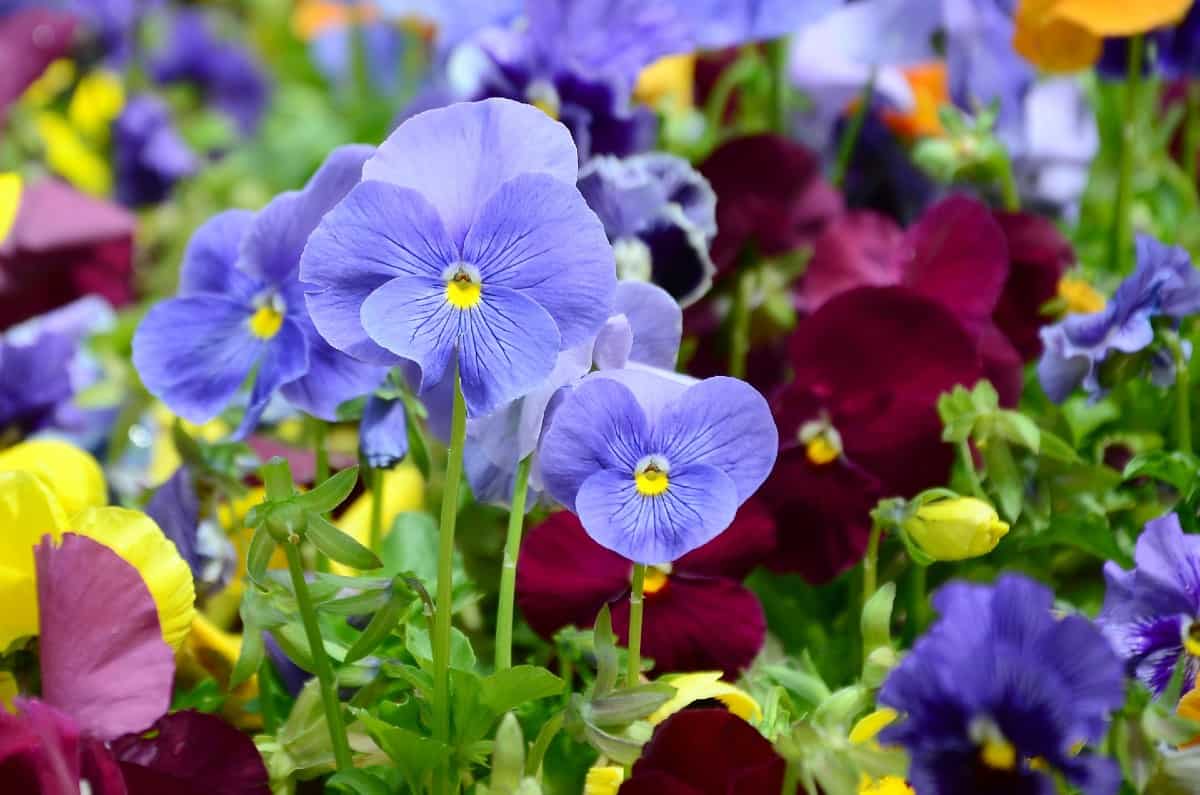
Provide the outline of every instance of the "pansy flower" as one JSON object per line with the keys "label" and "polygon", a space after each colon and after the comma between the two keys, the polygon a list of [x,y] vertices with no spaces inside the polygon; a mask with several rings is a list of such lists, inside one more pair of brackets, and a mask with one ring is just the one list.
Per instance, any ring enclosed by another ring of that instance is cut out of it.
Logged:
{"label": "pansy flower", "polygon": [[915,792],[930,795],[1042,795],[1056,791],[1054,773],[1086,795],[1116,795],[1121,779],[1117,763],[1085,749],[1105,738],[1111,713],[1124,704],[1124,682],[1119,662],[1100,630],[1083,615],[1060,617],[1054,613],[1052,591],[1020,575],[1005,575],[993,586],[955,582],[942,587],[932,600],[941,617],[888,677],[879,693],[879,702],[898,711],[903,717],[880,732],[880,742],[903,746],[910,754],[909,780]]}
{"label": "pansy flower", "polygon": [[1100,57],[1102,38],[1107,37],[1136,35],[1179,22],[1191,5],[1191,0],[1143,0],[1134,4],[1123,0],[1020,0],[1015,11],[1016,27],[1013,42],[1015,49],[1034,64],[1049,71],[1068,71],[1089,67]]}
{"label": "pansy flower", "polygon": [[[531,393],[498,409],[489,416],[468,421],[465,469],[476,500],[507,505],[512,495],[518,461],[532,455],[527,504],[531,510],[543,496],[544,488],[538,448],[555,410],[567,393],[591,371],[647,367],[669,371],[676,362],[682,330],[682,311],[669,294],[652,284],[625,281],[617,284],[613,314],[594,338],[559,354],[553,372]],[[444,438],[448,438],[450,421],[445,399],[430,402],[431,427]]]}
{"label": "pansy flower", "polygon": [[300,269],[314,323],[331,346],[361,359],[391,363],[404,359],[419,364],[422,393],[440,386],[451,395],[457,365],[469,417],[480,417],[533,390],[552,372],[558,354],[592,337],[609,316],[616,282],[612,251],[600,223],[576,189],[577,154],[567,129],[533,108],[506,100],[494,99],[429,111],[405,121],[364,165],[363,180],[323,219],[306,246]]}
{"label": "pansy flower", "polygon": [[8,106],[22,95],[27,87],[39,77],[50,63],[64,54],[71,47],[77,23],[75,16],[55,9],[37,6],[0,14],[0,122],[4,119]]}
{"label": "pansy flower", "polygon": [[1147,523],[1136,544],[1134,569],[1124,570],[1114,561],[1105,565],[1106,593],[1103,607],[1097,620],[1117,650],[1131,676],[1137,676],[1156,696],[1166,690],[1181,659],[1185,660],[1183,689],[1185,693],[1194,687],[1200,666],[1200,537],[1184,534],[1176,514],[1168,514]]}
{"label": "pansy flower", "polygon": [[244,437],[255,427],[270,398],[277,390],[292,404],[321,419],[335,420],[338,404],[369,392],[383,380],[385,368],[362,363],[334,349],[317,333],[308,315],[298,274],[301,251],[320,218],[358,181],[360,170],[373,150],[364,146],[347,146],[335,150],[302,191],[281,194],[256,214],[236,209],[220,213],[201,226],[191,239],[182,264],[178,297],[153,306],[138,328],[133,343],[133,362],[147,388],[179,415],[197,424],[211,419],[231,403],[243,382],[253,374],[249,403],[237,434]]}
{"label": "pansy flower", "polygon": [[[740,582],[774,547],[774,523],[763,507],[753,499],[740,509],[726,532],[670,564],[648,570],[645,582],[646,633],[643,639],[643,654],[654,660],[656,673],[718,669],[732,679],[749,666],[762,647],[766,630],[765,618],[757,597]],[[538,634],[548,639],[565,626],[590,627],[603,605],[611,605],[613,629],[622,644],[628,637],[631,561],[599,545],[588,536],[578,518],[562,510],[531,529],[522,544],[517,571],[517,600],[523,617]]]}
{"label": "pansy flower", "polygon": [[139,207],[160,202],[167,198],[176,182],[194,173],[199,165],[198,159],[174,127],[166,103],[153,95],[144,94],[132,97],[113,125],[116,163],[116,194],[119,201],[129,207]]}
{"label": "pansy flower", "polygon": [[712,258],[720,273],[731,271],[747,245],[753,245],[759,255],[770,257],[788,253],[812,242],[830,220],[843,210],[841,196],[822,177],[820,160],[813,152],[782,136],[762,134],[732,139],[716,149],[699,167],[717,195],[717,234],[711,248]]}
{"label": "pansy flower", "polygon": [[1156,335],[1151,321],[1159,316],[1177,321],[1200,310],[1200,276],[1185,249],[1165,245],[1146,235],[1139,235],[1136,242],[1136,269],[1118,287],[1105,308],[1092,314],[1074,315],[1040,331],[1045,350],[1038,366],[1039,379],[1047,395],[1055,402],[1063,402],[1079,385],[1092,396],[1100,396],[1112,385],[1101,381],[1101,368],[1111,357],[1148,351],[1150,378],[1160,385],[1170,385],[1174,380],[1174,364],[1165,352],[1151,349]]}
{"label": "pansy flower", "polygon": [[0,244],[0,330],[47,312],[88,294],[99,295],[116,308],[133,300],[133,236],[136,219],[120,206],[87,196],[59,181],[48,179],[29,184],[23,191],[10,233]]}
{"label": "pansy flower", "polygon": [[719,49],[788,36],[842,5],[840,0],[697,0],[686,4],[689,20],[697,46],[707,49]]}
{"label": "pansy flower", "polygon": [[795,379],[773,396],[772,403],[781,438],[779,461],[762,492],[779,526],[779,552],[768,563],[775,569],[799,572],[812,582],[824,582],[859,561],[867,543],[870,526],[869,512],[881,497],[908,496],[947,482],[954,450],[941,439],[942,426],[936,410],[937,397],[957,384],[971,386],[982,374],[976,344],[959,320],[942,306],[903,287],[860,287],[837,295],[798,323],[790,341],[790,359]]}
{"label": "pansy flower", "polygon": [[653,282],[663,288],[684,306],[698,300],[709,288],[714,270],[708,249],[717,230],[715,217],[716,197],[706,179],[695,171],[685,160],[666,153],[650,153],[619,159],[610,156],[594,158],[582,168],[579,179],[579,188],[589,205],[604,224],[605,231],[614,248],[618,278]]}
{"label": "pansy flower", "polygon": [[629,369],[600,372],[588,377],[564,399],[543,439],[541,454],[543,477],[548,493],[578,515],[588,535],[604,547],[640,564],[668,564],[710,541],[729,526],[737,510],[760,486],[776,461],[777,432],[765,399],[749,385],[734,378],[716,377],[697,382]]}

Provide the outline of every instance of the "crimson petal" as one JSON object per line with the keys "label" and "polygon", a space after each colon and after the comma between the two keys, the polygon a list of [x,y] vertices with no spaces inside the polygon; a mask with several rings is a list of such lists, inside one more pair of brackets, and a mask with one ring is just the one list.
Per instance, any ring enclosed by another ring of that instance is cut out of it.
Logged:
{"label": "crimson petal", "polygon": [[0,16],[0,121],[4,117],[7,107],[21,95],[29,85],[35,81],[52,61],[64,54],[71,45],[77,20],[69,14],[46,9],[30,8]]}
{"label": "crimson petal", "polygon": [[674,565],[674,570],[696,575],[719,576],[741,580],[769,556],[775,545],[775,523],[764,502],[753,496],[738,511],[731,525],[723,532],[707,543],[680,558]]}
{"label": "crimson petal", "polygon": [[883,215],[869,211],[854,211],[834,219],[815,241],[811,258],[798,291],[799,308],[811,313],[834,296],[856,287],[873,285],[882,286],[897,284],[901,281],[905,234],[893,220]]}
{"label": "crimson petal", "polygon": [[1009,339],[1024,361],[1031,361],[1040,355],[1042,348],[1038,330],[1052,319],[1041,313],[1041,307],[1056,296],[1058,283],[1066,269],[1076,260],[1070,243],[1049,219],[1030,213],[1014,213],[996,213],[995,218],[1007,238],[1010,261],[1010,274],[993,317],[997,326]]}

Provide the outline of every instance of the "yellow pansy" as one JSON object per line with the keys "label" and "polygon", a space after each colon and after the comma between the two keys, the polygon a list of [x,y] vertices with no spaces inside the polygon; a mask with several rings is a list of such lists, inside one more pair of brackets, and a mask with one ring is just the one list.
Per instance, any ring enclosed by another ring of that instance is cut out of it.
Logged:
{"label": "yellow pansy", "polygon": [[947,68],[945,62],[937,61],[912,66],[902,71],[915,99],[910,111],[884,110],[883,121],[895,133],[906,139],[943,134],[943,130],[939,115],[939,108],[950,103]]}
{"label": "yellow pansy", "polygon": [[[242,636],[222,629],[203,613],[197,612],[193,620],[191,630],[177,658],[177,680],[187,683],[196,683],[210,677],[227,689],[230,676],[241,650]],[[258,697],[257,676],[252,677],[234,689],[222,707],[221,714],[241,729],[257,729],[262,727],[262,717],[259,712],[246,710],[247,703]]]}
{"label": "yellow pansy", "polygon": [[[399,513],[420,510],[424,503],[424,481],[419,471],[412,464],[405,464],[383,473],[383,494],[382,527],[385,534],[391,527]],[[362,544],[367,545],[370,540],[371,514],[371,495],[368,491],[356,499],[336,522],[337,526]],[[330,565],[335,573],[347,575],[357,573],[335,562]]]}
{"label": "yellow pansy", "polygon": [[15,222],[22,194],[22,180],[19,174],[11,172],[0,172],[0,242],[4,241],[11,231]]}
{"label": "yellow pansy", "polygon": [[859,795],[915,795],[915,791],[901,778],[893,776],[887,776],[877,780],[868,779],[859,784]]}
{"label": "yellow pansy", "polygon": [[746,721],[756,721],[762,719],[762,711],[757,702],[746,692],[721,680],[721,672],[697,672],[660,677],[657,681],[672,685],[676,690],[675,695],[647,718],[651,724],[658,724],[671,715],[698,701],[713,699],[722,703],[734,714]]}
{"label": "yellow pansy", "polygon": [[43,107],[52,101],[63,92],[74,82],[76,74],[76,66],[70,59],[60,58],[50,63],[38,78],[25,91],[22,97],[24,101],[36,107]]}
{"label": "yellow pansy", "polygon": [[51,111],[41,111],[36,116],[37,128],[46,148],[46,159],[51,169],[85,192],[95,195],[104,195],[109,192],[112,182],[111,171],[106,161],[89,148],[68,121],[59,114]]}
{"label": "yellow pansy", "polygon": [[588,770],[585,782],[584,795],[616,795],[625,777],[625,769],[619,766],[605,765],[592,767]]}
{"label": "yellow pansy", "polygon": [[103,472],[98,462],[87,452],[64,441],[53,439],[36,439],[26,441],[0,452],[0,471],[22,470],[37,475],[55,495],[69,518],[88,508],[104,506],[107,501],[107,490]]}
{"label": "yellow pansy", "polygon": [[67,113],[69,120],[79,133],[97,143],[104,143],[107,139],[111,123],[118,117],[124,105],[125,99],[123,84],[117,74],[103,69],[91,72],[80,81],[72,94]]}
{"label": "yellow pansy", "polygon": [[0,472],[0,554],[0,601],[5,607],[0,612],[0,652],[21,636],[37,635],[38,630],[38,609],[33,548],[47,533],[57,541],[68,523],[66,513],[51,489],[35,474],[23,471]]}
{"label": "yellow pansy", "polygon": [[643,69],[638,77],[634,91],[634,96],[636,100],[652,107],[668,111],[688,109],[693,105],[695,68],[696,58],[694,54],[682,54],[663,57]]}
{"label": "yellow pansy", "polygon": [[[849,741],[856,745],[873,744],[879,732],[896,720],[899,714],[891,708],[881,708],[869,714],[857,722],[849,734]],[[903,779],[895,776],[885,776],[875,780],[865,774],[861,776],[858,795],[913,795],[914,791]]]}
{"label": "yellow pansy", "polygon": [[10,711],[14,711],[13,703],[16,696],[19,695],[19,688],[15,678],[10,672],[4,671],[0,671],[0,708]]}

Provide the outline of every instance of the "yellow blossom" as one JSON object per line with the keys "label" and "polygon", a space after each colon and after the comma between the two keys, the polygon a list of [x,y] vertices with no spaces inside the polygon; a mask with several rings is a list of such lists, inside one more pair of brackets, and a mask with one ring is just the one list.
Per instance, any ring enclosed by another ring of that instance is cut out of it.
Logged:
{"label": "yellow blossom", "polygon": [[625,777],[624,768],[618,766],[607,765],[591,767],[588,771],[585,782],[584,795],[616,795]]}
{"label": "yellow blossom", "polygon": [[87,452],[64,441],[53,439],[34,439],[20,443],[0,452],[0,471],[22,470],[36,474],[57,497],[66,515],[71,518],[87,508],[104,506],[107,501],[107,490],[103,472],[98,462]]}
{"label": "yellow blossom", "polygon": [[694,54],[682,54],[663,57],[643,69],[638,77],[634,92],[634,96],[637,101],[655,108],[670,111],[684,110],[693,106],[694,79],[696,58]]}
{"label": "yellow blossom", "polygon": [[734,714],[746,721],[756,721],[762,719],[762,711],[758,704],[747,692],[721,680],[721,672],[696,672],[661,677],[657,681],[672,685],[677,690],[672,698],[659,707],[648,719],[651,724],[658,724],[671,715],[698,701],[713,699],[722,703]]}
{"label": "yellow blossom", "polygon": [[36,126],[46,148],[46,159],[51,169],[85,192],[95,195],[104,195],[109,192],[112,182],[111,171],[106,161],[89,148],[69,122],[59,114],[51,111],[42,111],[36,115]]}
{"label": "yellow blossom", "polygon": [[[422,509],[424,502],[424,480],[416,467],[410,464],[405,464],[383,473],[383,495],[382,526],[385,536],[400,513]],[[363,494],[350,504],[343,515],[334,522],[338,527],[364,545],[369,544],[371,521],[371,496],[369,492]],[[334,562],[330,567],[337,574],[354,574],[354,571]]]}
{"label": "yellow blossom", "polygon": [[123,83],[117,74],[103,69],[91,72],[83,78],[75,88],[68,106],[68,119],[80,134],[96,143],[107,142],[110,125],[119,115],[124,105],[125,99]]}
{"label": "yellow blossom", "polygon": [[1179,21],[1191,5],[1191,0],[1052,0],[1021,0],[1015,14],[1014,48],[1030,62],[1048,71],[1061,72],[1088,68],[1099,59],[1104,37],[1137,35]]}
{"label": "yellow blossom", "polygon": [[1104,309],[1106,302],[1104,296],[1082,278],[1064,277],[1059,282],[1057,288],[1057,295],[1064,303],[1068,312],[1075,313],[1095,313]]}
{"label": "yellow blossom", "polygon": [[930,502],[920,506],[903,524],[903,529],[921,550],[937,561],[957,561],[981,556],[991,552],[1009,530],[1009,525],[1000,519],[995,509],[988,503],[972,497],[959,497]]}

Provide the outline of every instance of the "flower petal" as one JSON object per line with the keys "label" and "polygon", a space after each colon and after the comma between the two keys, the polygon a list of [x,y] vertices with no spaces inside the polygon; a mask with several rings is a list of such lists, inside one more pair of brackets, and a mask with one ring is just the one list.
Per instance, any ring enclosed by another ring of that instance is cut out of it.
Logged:
{"label": "flower petal", "polygon": [[896,284],[900,282],[904,233],[891,218],[871,211],[852,211],[832,220],[814,243],[813,253],[800,286],[799,299],[803,310],[813,312],[836,295],[859,286]]}
{"label": "flower petal", "polygon": [[58,548],[47,538],[36,548],[40,633],[39,642],[43,699],[72,716],[86,732],[107,741],[146,728],[169,709],[174,673],[173,650],[163,641],[154,600],[136,569],[99,541],[66,532]]}
{"label": "flower petal", "polygon": [[35,587],[33,548],[46,533],[57,539],[68,522],[68,518],[56,495],[43,479],[31,472],[18,470],[0,473],[0,525],[4,530],[0,535],[0,600],[6,607],[0,614],[0,648],[6,648],[19,637],[37,634],[38,606]]}
{"label": "flower petal", "polygon": [[238,302],[214,294],[168,300],[152,307],[138,327],[133,340],[133,361],[139,375],[149,391],[164,402],[175,413],[194,423],[203,423],[217,415],[231,400],[267,347],[267,343],[252,334],[248,324],[253,311]]}
{"label": "flower petal", "polygon": [[417,192],[374,180],[358,184],[337,206],[327,214],[310,237],[301,259],[300,279],[306,286],[306,302],[317,330],[335,348],[365,361],[392,365],[397,359],[371,339],[363,328],[360,313],[367,296],[391,279],[403,276],[439,277],[446,266],[458,259],[457,247],[450,241],[434,207]]}
{"label": "flower petal", "polygon": [[296,320],[287,317],[278,331],[269,341],[258,364],[246,411],[234,437],[242,440],[255,430],[262,413],[273,395],[281,386],[302,377],[309,370],[309,356],[307,339]]}
{"label": "flower petal", "polygon": [[720,576],[739,580],[744,578],[757,566],[765,561],[776,546],[776,530],[775,523],[765,504],[759,498],[752,498],[740,507],[729,527],[714,539],[684,556],[676,562],[675,570],[691,575]]}
{"label": "flower petal", "polygon": [[58,499],[68,517],[90,507],[100,507],[107,504],[107,488],[103,472],[98,461],[88,452],[62,440],[50,438],[35,438],[20,443],[0,452],[0,471],[24,470],[40,476]]}
{"label": "flower petal", "polygon": [[632,470],[604,469],[590,476],[583,483],[576,497],[576,511],[588,534],[600,544],[638,563],[651,564],[670,563],[707,542],[728,527],[734,517],[738,503],[737,488],[733,480],[718,468],[702,464],[689,464],[684,466],[672,466],[667,490],[653,497],[644,496],[638,492]]}
{"label": "flower petal", "polygon": [[462,246],[462,258],[480,269],[484,290],[496,285],[516,290],[541,305],[558,324],[563,349],[579,344],[595,334],[610,314],[616,285],[614,254],[600,223],[573,184],[564,183],[547,174],[522,174],[501,185],[476,217]]}
{"label": "flower petal", "polygon": [[241,243],[254,222],[255,214],[247,210],[234,209],[219,213],[208,219],[195,230],[188,242],[180,270],[178,296],[183,297],[203,293],[214,293],[235,299],[246,301],[252,298],[257,286],[252,279],[236,267]]}
{"label": "flower petal", "polygon": [[778,452],[779,438],[767,401],[752,387],[738,379],[714,376],[687,389],[679,400],[666,409],[655,428],[654,443],[656,451],[666,456],[673,466],[700,464],[716,467],[734,482],[738,503],[743,502],[755,492],[770,472]]}
{"label": "flower petal", "polygon": [[523,173],[542,173],[574,186],[578,168],[576,148],[566,128],[532,106],[504,99],[490,99],[479,102],[461,103],[422,113],[405,121],[380,146],[376,154],[365,163],[363,174],[365,180],[379,180],[415,190],[433,205],[453,242],[461,243],[479,214],[500,186]]}
{"label": "flower petal", "polygon": [[[18,697],[15,701],[16,715],[0,707],[0,785],[5,792],[42,793],[56,795],[79,792],[81,729],[68,715],[39,699]],[[109,795],[102,790],[98,795]]]}
{"label": "flower petal", "polygon": [[347,401],[363,396],[378,387],[387,375],[387,367],[359,361],[333,348],[313,330],[307,337],[308,367],[303,375],[284,384],[280,389],[281,393],[290,403],[313,416],[330,421],[336,420],[338,406]]}

